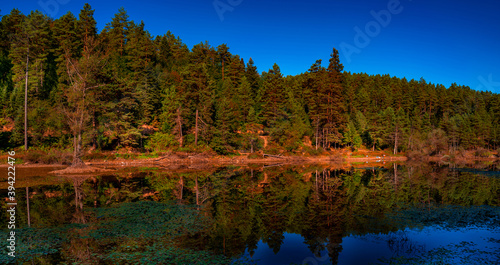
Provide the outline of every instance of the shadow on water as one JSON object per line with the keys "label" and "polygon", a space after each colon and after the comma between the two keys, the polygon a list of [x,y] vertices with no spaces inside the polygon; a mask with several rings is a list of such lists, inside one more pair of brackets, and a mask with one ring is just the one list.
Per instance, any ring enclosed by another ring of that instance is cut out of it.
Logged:
{"label": "shadow on water", "polygon": [[[224,167],[206,171],[187,170],[171,172],[155,168],[128,168],[119,173],[91,176],[66,176],[52,184],[35,185],[17,191],[18,205],[16,215],[16,254],[18,262],[41,264],[73,263],[82,264],[124,264],[128,263],[201,264],[255,263],[260,264],[400,264],[442,263],[465,264],[475,263],[494,264],[499,263],[498,257],[500,234],[500,180],[494,175],[482,174],[448,165],[426,164],[389,164],[379,168],[352,168],[312,166],[246,167]],[[0,263],[15,262],[5,255],[0,257]],[[7,219],[6,205],[0,214],[3,220]],[[0,247],[6,248],[7,241],[1,241]],[[1,230],[4,238],[9,231]],[[7,190],[0,190],[6,198]]]}

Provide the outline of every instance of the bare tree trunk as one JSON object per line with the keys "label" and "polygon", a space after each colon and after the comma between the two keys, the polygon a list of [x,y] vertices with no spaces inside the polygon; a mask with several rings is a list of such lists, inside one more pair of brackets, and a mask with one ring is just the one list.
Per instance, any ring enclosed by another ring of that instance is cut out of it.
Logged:
{"label": "bare tree trunk", "polygon": [[77,147],[75,146],[77,146],[76,135],[74,135],[73,144],[73,162],[74,162],[77,155],[76,156],[77,151]]}
{"label": "bare tree trunk", "polygon": [[325,137],[326,139],[325,134],[325,128],[323,128],[322,133],[322,138],[323,142],[322,140],[323,144],[323,149],[325,149],[325,139],[326,141]]}
{"label": "bare tree trunk", "polygon": [[327,127],[325,137],[325,149],[329,147],[330,147],[330,142],[328,140],[328,136],[329,130]]}
{"label": "bare tree trunk", "polygon": [[27,109],[28,89],[28,79],[29,73],[28,75],[29,69],[29,47],[28,45],[27,51],[26,68],[25,87],[25,98],[24,107],[25,115],[24,126],[25,124],[24,133],[25,142],[24,149],[25,151],[28,150],[28,144],[27,127],[28,129],[27,122],[28,122],[27,117]]}
{"label": "bare tree trunk", "polygon": [[92,141],[93,149],[96,150],[97,148],[97,115],[95,109],[93,109],[93,113],[92,117],[93,121],[92,123],[93,125]]}
{"label": "bare tree trunk", "polygon": [[393,154],[396,154],[397,153],[397,149],[398,135],[398,127],[396,124],[395,134],[395,138],[394,149]]}
{"label": "bare tree trunk", "polygon": [[195,146],[197,146],[198,136],[198,108],[196,111],[196,121],[195,125],[196,123],[195,128]]}
{"label": "bare tree trunk", "polygon": [[318,141],[319,125],[319,120],[317,120],[316,123],[316,151],[318,148]]}
{"label": "bare tree trunk", "polygon": [[72,164],[72,167],[81,167],[85,166],[85,164],[82,159],[81,148],[82,150],[82,136],[80,131],[74,138],[74,152]]}
{"label": "bare tree trunk", "polygon": [[183,139],[182,128],[182,124],[180,112],[180,108],[178,108],[177,111],[177,116],[176,120],[179,130],[179,144],[181,148],[183,145]]}

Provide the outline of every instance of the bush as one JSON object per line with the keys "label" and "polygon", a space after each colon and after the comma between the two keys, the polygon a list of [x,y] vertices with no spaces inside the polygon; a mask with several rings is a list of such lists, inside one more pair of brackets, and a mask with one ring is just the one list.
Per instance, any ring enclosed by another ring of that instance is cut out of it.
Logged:
{"label": "bush", "polygon": [[415,160],[417,161],[422,160],[422,159],[424,156],[422,152],[415,150],[411,150],[406,153],[406,155],[409,161],[410,160]]}
{"label": "bush", "polygon": [[491,156],[491,153],[486,149],[482,148],[478,148],[475,152],[474,155],[477,157],[487,158]]}
{"label": "bush", "polygon": [[150,138],[145,146],[148,150],[157,152],[161,151],[165,151],[172,147],[176,146],[179,144],[174,135],[170,134],[171,133],[155,132]]}
{"label": "bush", "polygon": [[24,159],[26,162],[33,163],[42,163],[43,159],[43,158],[45,155],[43,152],[39,151],[29,151],[24,155]]}
{"label": "bush", "polygon": [[48,152],[37,150],[32,150],[34,151],[29,151],[25,154],[23,158],[24,158],[25,162],[43,164],[60,164],[67,165],[71,164],[72,159],[72,155],[70,153],[57,150],[49,150]]}
{"label": "bush", "polygon": [[262,158],[262,154],[258,152],[255,152],[250,154],[246,157],[249,159],[257,159]]}
{"label": "bush", "polygon": [[[101,152],[98,151],[94,151],[89,154],[85,154],[83,159],[86,160],[104,160],[109,159],[111,158],[107,155]],[[113,156],[112,158],[114,158]]]}
{"label": "bush", "polygon": [[306,145],[303,149],[306,153],[312,156],[317,156],[321,155],[324,152],[323,148],[319,147],[318,147],[317,151],[315,147],[307,147]]}

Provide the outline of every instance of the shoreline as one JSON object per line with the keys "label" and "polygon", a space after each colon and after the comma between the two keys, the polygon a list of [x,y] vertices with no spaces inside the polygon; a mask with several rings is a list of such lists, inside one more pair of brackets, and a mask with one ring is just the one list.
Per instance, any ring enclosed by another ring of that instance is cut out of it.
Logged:
{"label": "shoreline", "polygon": [[[54,163],[49,164],[24,162],[26,163],[17,164],[15,168],[50,168],[54,170],[49,173],[57,174],[102,173],[115,171],[123,167],[158,167],[175,170],[179,168],[187,168],[200,169],[234,165],[239,166],[260,165],[264,166],[275,165],[296,165],[305,164],[342,165],[342,167],[369,165],[372,164],[383,164],[395,162],[411,161],[420,162],[469,163],[475,161],[498,161],[499,157],[491,157],[487,158],[477,157],[455,157],[452,159],[448,156],[422,156],[417,159],[411,159],[404,153],[397,155],[387,155],[387,152],[381,151],[364,151],[353,154],[353,152],[342,152],[331,153],[315,156],[270,156],[259,158],[250,158],[245,154],[231,157],[202,153],[193,154],[176,152],[153,158],[125,158],[103,159],[94,159],[84,160],[86,167],[80,168],[72,168],[68,165]],[[0,164],[0,168],[8,167],[8,164]]]}

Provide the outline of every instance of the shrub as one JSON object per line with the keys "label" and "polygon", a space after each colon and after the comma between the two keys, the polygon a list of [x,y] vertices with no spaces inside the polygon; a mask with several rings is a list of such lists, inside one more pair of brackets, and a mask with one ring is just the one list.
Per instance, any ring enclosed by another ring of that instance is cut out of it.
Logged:
{"label": "shrub", "polygon": [[172,147],[177,146],[178,142],[175,138],[175,136],[169,133],[157,132],[150,137],[150,138],[145,146],[147,150],[159,152],[160,151],[165,151]]}
{"label": "shrub", "polygon": [[24,160],[29,163],[48,164],[60,164],[67,165],[71,164],[72,158],[71,153],[52,149],[46,152],[44,151],[36,150],[28,151],[24,156]]}
{"label": "shrub", "polygon": [[324,150],[322,149],[324,148],[318,147],[318,149],[317,149],[314,147],[307,147],[307,146],[303,148],[304,152],[305,152],[310,155],[314,156],[318,156],[322,154]]}
{"label": "shrub", "polygon": [[101,152],[98,151],[94,151],[89,154],[85,154],[84,156],[84,160],[102,160],[109,159],[109,157],[105,154]]}
{"label": "shrub", "polygon": [[257,159],[262,158],[262,154],[258,152],[255,152],[250,154],[246,157],[249,159]]}
{"label": "shrub", "polygon": [[26,162],[33,163],[42,163],[43,159],[41,158],[46,155],[41,151],[29,151],[24,155],[24,159]]}
{"label": "shrub", "polygon": [[491,153],[486,149],[482,148],[478,148],[475,152],[474,155],[478,157],[486,158],[491,156]]}

